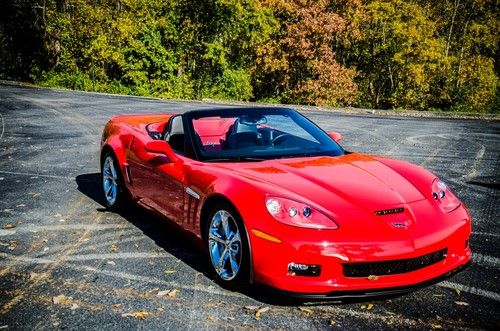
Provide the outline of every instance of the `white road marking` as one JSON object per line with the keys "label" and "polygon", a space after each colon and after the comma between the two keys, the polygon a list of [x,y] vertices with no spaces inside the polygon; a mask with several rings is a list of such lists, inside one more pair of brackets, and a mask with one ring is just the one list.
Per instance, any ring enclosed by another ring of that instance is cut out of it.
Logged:
{"label": "white road marking", "polygon": [[495,268],[500,269],[500,259],[495,257],[474,253],[472,256],[472,262],[481,265],[490,266]]}
{"label": "white road marking", "polygon": [[67,179],[74,180],[74,177],[63,176],[51,175],[36,173],[16,172],[10,171],[6,171],[0,170],[0,173],[5,174],[17,175],[26,176],[31,176],[29,177],[35,176],[49,178],[63,179]]}
{"label": "white road marking", "polygon": [[0,118],[2,122],[2,129],[0,135],[0,139],[2,139],[5,131],[5,122],[4,118],[0,112]]}
{"label": "white road marking", "polygon": [[424,167],[435,158],[440,151],[448,144],[448,141],[445,141],[435,148],[429,156],[425,158],[423,162],[421,163],[420,164],[421,167]]}
{"label": "white road marking", "polygon": [[439,286],[456,290],[458,290],[469,293],[484,297],[490,299],[497,301],[500,301],[500,294],[493,292],[466,285],[456,283],[447,281],[442,282],[437,285]]}
{"label": "white road marking", "polygon": [[479,150],[476,155],[473,165],[469,172],[464,177],[464,179],[468,180],[475,177],[477,172],[477,168],[478,168],[484,156],[486,149],[487,148],[483,145],[482,144]]}
{"label": "white road marking", "polygon": [[[14,230],[6,230],[0,229],[0,236],[6,236],[11,235],[16,233],[37,233],[51,231],[63,231],[84,230],[88,229],[88,225],[84,224],[73,224],[51,225],[37,225],[28,224],[19,226]],[[101,224],[95,226],[94,230],[98,231],[102,230],[115,229],[120,228],[120,224]]]}
{"label": "white road marking", "polygon": [[483,232],[472,232],[473,235],[485,236],[489,236],[499,238],[500,236],[500,234],[491,233]]}
{"label": "white road marking", "polygon": [[342,308],[335,306],[329,305],[324,306],[315,306],[314,309],[320,311],[329,313],[333,313],[339,316],[346,315],[354,317],[359,318],[370,320],[375,320],[373,319],[381,320],[385,322],[390,321],[402,325],[410,325],[414,326],[416,325],[420,325],[423,323],[416,320],[408,318],[398,314],[385,314],[373,313],[366,311],[361,311]]}
{"label": "white road marking", "polygon": [[[67,257],[64,261],[86,261],[93,260],[126,259],[135,259],[158,258],[164,258],[169,256],[165,253],[159,252],[155,253],[139,252],[134,253],[133,252],[129,253],[114,253],[92,254],[72,255]],[[20,256],[21,260],[26,264],[47,264],[54,263],[57,259],[46,258],[42,257],[28,257]],[[8,259],[14,256],[4,253],[0,253],[0,256],[7,258]],[[2,264],[0,261],[0,265]]]}
{"label": "white road marking", "polygon": [[[246,297],[242,294],[223,290],[216,287],[206,287],[199,284],[193,286],[181,284],[175,281],[167,281],[162,279],[151,277],[131,274],[121,271],[105,270],[83,265],[76,265],[72,263],[63,264],[63,267],[67,267],[78,270],[102,274],[113,277],[153,284],[161,285],[183,289],[200,291],[212,294],[242,298]],[[54,262],[54,260],[43,258],[32,258],[21,256],[14,256],[0,252],[0,256],[9,259],[18,258],[27,263],[32,263],[37,264],[44,263],[49,264]],[[149,258],[156,257],[161,257],[150,253],[140,253],[136,256],[140,256],[143,254]],[[116,259],[119,254],[108,254]],[[71,261],[71,255],[66,261]],[[137,253],[129,253],[133,255]],[[126,253],[125,258],[128,256]]]}

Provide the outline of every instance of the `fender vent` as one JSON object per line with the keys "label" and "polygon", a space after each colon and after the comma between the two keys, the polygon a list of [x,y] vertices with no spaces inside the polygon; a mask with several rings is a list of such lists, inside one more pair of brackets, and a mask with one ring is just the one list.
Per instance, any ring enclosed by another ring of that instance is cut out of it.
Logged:
{"label": "fender vent", "polygon": [[396,208],[384,210],[380,210],[376,211],[375,212],[376,215],[381,216],[391,214],[395,214],[404,212],[404,208],[402,207],[398,208]]}

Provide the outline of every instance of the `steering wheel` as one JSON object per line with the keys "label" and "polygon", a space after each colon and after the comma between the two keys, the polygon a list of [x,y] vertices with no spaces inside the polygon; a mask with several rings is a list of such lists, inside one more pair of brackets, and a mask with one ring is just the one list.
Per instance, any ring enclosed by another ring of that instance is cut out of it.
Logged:
{"label": "steering wheel", "polygon": [[270,145],[273,146],[281,144],[283,142],[289,138],[294,137],[294,136],[288,133],[284,133],[275,137],[270,141]]}

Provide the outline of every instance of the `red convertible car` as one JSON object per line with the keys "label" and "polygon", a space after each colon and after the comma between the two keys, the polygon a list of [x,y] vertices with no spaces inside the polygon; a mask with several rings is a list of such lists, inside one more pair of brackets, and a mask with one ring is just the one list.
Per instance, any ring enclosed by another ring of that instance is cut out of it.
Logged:
{"label": "red convertible car", "polygon": [[224,108],[192,111],[181,114],[115,116],[105,126],[102,138],[101,166],[106,204],[111,208],[117,208],[130,199],[161,214],[195,236],[207,253],[212,271],[219,283],[232,287],[255,282],[267,285],[292,295],[315,297],[363,296],[404,293],[446,277],[465,266],[470,259],[469,237],[471,233],[471,218],[466,208],[445,183],[428,171],[407,162],[345,151],[338,143],[342,136],[336,132],[327,133],[295,110],[280,108]]}

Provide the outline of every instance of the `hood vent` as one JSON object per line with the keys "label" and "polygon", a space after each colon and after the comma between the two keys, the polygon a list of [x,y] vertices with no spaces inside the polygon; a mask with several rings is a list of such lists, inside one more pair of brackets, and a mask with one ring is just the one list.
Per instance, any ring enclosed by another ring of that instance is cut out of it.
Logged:
{"label": "hood vent", "polygon": [[387,215],[391,214],[395,214],[404,212],[404,208],[402,207],[398,208],[396,208],[384,210],[375,211],[375,214],[379,216]]}

